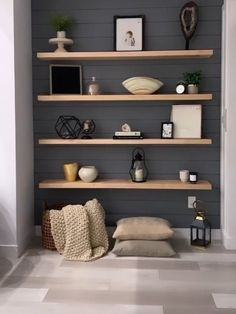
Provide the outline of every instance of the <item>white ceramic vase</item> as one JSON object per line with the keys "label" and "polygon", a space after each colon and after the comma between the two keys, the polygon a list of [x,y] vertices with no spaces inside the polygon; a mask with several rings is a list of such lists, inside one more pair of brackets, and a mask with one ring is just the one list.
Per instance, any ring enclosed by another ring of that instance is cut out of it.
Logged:
{"label": "white ceramic vase", "polygon": [[78,173],[80,178],[81,178],[81,180],[87,183],[93,182],[97,177],[98,176],[98,172],[96,168],[94,167],[96,166],[85,166],[81,168]]}

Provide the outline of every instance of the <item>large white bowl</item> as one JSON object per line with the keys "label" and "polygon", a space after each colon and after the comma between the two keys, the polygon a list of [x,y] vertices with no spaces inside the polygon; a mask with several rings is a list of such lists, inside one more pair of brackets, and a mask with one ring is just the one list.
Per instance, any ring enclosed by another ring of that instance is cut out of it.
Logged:
{"label": "large white bowl", "polygon": [[135,94],[143,95],[146,94],[151,94],[155,92],[160,89],[163,85],[164,84],[160,81],[156,79],[148,77],[131,77],[133,78],[126,79],[126,80],[122,82],[122,84],[130,93]]}

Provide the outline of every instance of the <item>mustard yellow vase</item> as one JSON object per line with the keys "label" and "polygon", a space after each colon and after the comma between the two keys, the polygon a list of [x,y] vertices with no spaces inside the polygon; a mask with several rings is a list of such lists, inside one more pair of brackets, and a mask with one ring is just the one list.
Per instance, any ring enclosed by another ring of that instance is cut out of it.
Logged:
{"label": "mustard yellow vase", "polygon": [[68,181],[73,182],[71,181],[76,181],[78,177],[79,164],[77,163],[68,163],[63,165],[65,180]]}

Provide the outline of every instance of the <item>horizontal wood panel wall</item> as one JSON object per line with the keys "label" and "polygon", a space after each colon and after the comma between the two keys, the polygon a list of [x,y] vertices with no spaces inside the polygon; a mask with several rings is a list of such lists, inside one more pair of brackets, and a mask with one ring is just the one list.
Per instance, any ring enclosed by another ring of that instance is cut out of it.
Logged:
{"label": "horizontal wood panel wall", "polygon": [[142,130],[147,137],[159,137],[161,122],[169,119],[171,105],[181,102],[158,102],[154,105],[146,101],[136,106],[131,102],[103,103],[37,102],[37,94],[49,94],[49,62],[36,59],[36,52],[53,51],[54,47],[48,45],[48,39],[55,36],[49,24],[49,15],[54,12],[64,13],[75,17],[75,24],[68,34],[74,40],[73,51],[92,51],[113,50],[113,15],[145,15],[145,50],[154,50],[183,49],[185,44],[179,24],[179,11],[186,0],[148,0],[122,0],[118,1],[102,0],[98,1],[94,0],[79,1],[75,0],[32,0],[33,47],[34,119],[35,151],[35,223],[40,225],[43,199],[52,202],[81,203],[95,197],[101,201],[107,213],[107,224],[112,225],[121,217],[140,215],[159,216],[169,219],[175,227],[188,227],[193,217],[193,211],[187,208],[187,195],[194,195],[207,203],[210,220],[214,228],[220,228],[220,89],[221,53],[221,12],[222,0],[199,0],[199,24],[195,35],[190,44],[191,49],[214,49],[214,55],[211,59],[111,61],[72,61],[83,66],[83,82],[84,88],[92,76],[96,76],[104,92],[109,93],[125,93],[121,82],[129,77],[143,75],[155,77],[164,82],[163,93],[173,93],[177,81],[181,80],[183,72],[201,69],[204,74],[200,92],[213,92],[213,101],[203,101],[203,138],[213,138],[213,145],[205,146],[145,146],[147,165],[152,179],[177,179],[179,169],[188,169],[198,171],[201,179],[210,180],[214,190],[190,192],[185,191],[109,190],[38,190],[38,182],[47,179],[63,178],[62,164],[69,161],[77,161],[83,165],[96,165],[102,178],[129,178],[128,174],[133,146],[50,146],[37,144],[39,138],[55,138],[54,125],[59,115],[74,115],[81,119],[94,119],[96,124],[96,136],[109,138],[125,122],[129,122],[134,130]]}

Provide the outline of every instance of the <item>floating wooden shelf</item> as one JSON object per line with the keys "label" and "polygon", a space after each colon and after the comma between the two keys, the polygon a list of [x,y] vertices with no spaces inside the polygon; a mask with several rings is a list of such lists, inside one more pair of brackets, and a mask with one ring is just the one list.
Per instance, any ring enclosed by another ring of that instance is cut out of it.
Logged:
{"label": "floating wooden shelf", "polygon": [[200,181],[196,184],[192,184],[188,182],[184,183],[178,180],[149,180],[143,183],[135,183],[130,180],[120,179],[111,179],[97,180],[91,183],[85,183],[79,180],[74,182],[69,182],[62,179],[56,180],[46,180],[40,183],[39,186],[40,189],[133,189],[168,190],[212,190],[212,185],[207,181]]}
{"label": "floating wooden shelf", "polygon": [[81,95],[73,94],[75,95],[70,94],[66,95],[38,95],[38,101],[47,102],[56,102],[62,101],[66,102],[71,101],[82,101],[86,102],[103,101],[195,101],[208,100],[212,100],[213,97],[211,93],[205,93],[203,94],[181,94],[183,95],[175,94],[163,94],[141,95],[124,94],[118,95]]}
{"label": "floating wooden shelf", "polygon": [[184,50],[150,51],[131,51],[123,52],[111,51],[77,52],[56,52],[58,53],[52,52],[37,52],[37,58],[41,60],[47,60],[45,61],[52,60],[126,60],[149,59],[167,59],[190,58],[210,58],[213,54],[213,49],[207,50]]}
{"label": "floating wooden shelf", "polygon": [[210,139],[189,139],[191,138],[183,139],[132,139],[122,140],[107,139],[103,138],[105,139],[39,139],[39,144],[42,145],[208,145],[212,144],[212,140]]}

